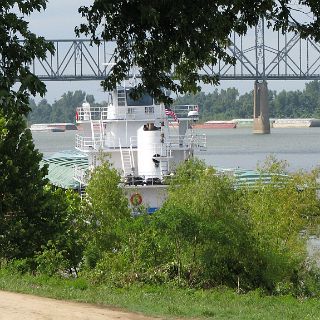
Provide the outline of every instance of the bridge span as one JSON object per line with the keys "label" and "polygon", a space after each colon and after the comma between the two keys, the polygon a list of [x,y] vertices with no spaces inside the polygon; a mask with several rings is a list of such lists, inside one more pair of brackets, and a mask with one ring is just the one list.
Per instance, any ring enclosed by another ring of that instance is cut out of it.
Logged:
{"label": "bridge span", "polygon": [[[227,49],[228,53],[238,60],[234,66],[225,64],[221,62],[214,66],[206,65],[199,73],[209,75],[218,75],[221,80],[309,80],[320,79],[320,45],[311,39],[303,39],[293,33],[283,34],[262,29],[262,31],[257,28],[244,37],[240,37],[234,34],[230,37],[230,44]],[[82,39],[57,39],[52,41],[55,48],[55,55],[48,53],[46,60],[35,59],[29,68],[44,81],[61,81],[102,80],[109,74],[114,58],[115,42],[103,42],[99,45],[91,45],[90,40]]]}
{"label": "bridge span", "polygon": [[[200,74],[207,75],[218,75],[221,80],[251,80],[255,81],[254,90],[254,133],[270,133],[267,80],[313,80],[320,79],[320,45],[310,38],[301,39],[298,34],[274,32],[266,28],[262,19],[256,27],[250,30],[246,36],[239,36],[234,33],[230,38],[230,44],[227,48],[228,54],[236,59],[236,65],[228,65],[220,61],[217,65],[206,65],[200,70]],[[35,59],[30,66],[31,70],[43,81],[75,81],[102,80],[106,78],[110,72],[114,61],[115,42],[103,42],[99,45],[92,44],[88,39],[62,39],[58,40],[51,40],[55,48],[55,55],[48,53],[47,58],[43,60]],[[138,70],[133,70],[129,73],[139,77]]]}

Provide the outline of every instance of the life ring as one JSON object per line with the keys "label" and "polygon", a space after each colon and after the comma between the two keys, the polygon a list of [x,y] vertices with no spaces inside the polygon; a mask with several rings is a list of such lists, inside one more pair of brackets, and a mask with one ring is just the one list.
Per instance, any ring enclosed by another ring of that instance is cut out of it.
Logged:
{"label": "life ring", "polygon": [[142,202],[142,197],[139,193],[135,192],[137,193],[133,193],[130,198],[130,203],[135,206],[137,206],[141,204]]}

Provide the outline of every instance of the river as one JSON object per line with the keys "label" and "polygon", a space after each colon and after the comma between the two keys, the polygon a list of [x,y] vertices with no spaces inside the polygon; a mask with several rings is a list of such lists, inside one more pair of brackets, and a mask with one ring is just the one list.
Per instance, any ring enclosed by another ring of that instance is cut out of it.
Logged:
{"label": "river", "polygon": [[[300,169],[308,171],[320,164],[320,127],[312,128],[275,128],[271,129],[271,134],[262,135],[256,134],[252,134],[252,128],[223,129],[199,130],[199,133],[205,133],[207,136],[207,151],[197,154],[198,157],[206,161],[207,164],[227,168],[239,167],[245,169],[256,169],[258,163],[263,162],[266,157],[271,154],[275,155],[277,159],[287,160],[290,166],[290,171],[295,171]],[[74,149],[74,144],[76,131],[67,131],[65,132],[33,132],[33,136],[36,147],[47,157],[59,151]]]}

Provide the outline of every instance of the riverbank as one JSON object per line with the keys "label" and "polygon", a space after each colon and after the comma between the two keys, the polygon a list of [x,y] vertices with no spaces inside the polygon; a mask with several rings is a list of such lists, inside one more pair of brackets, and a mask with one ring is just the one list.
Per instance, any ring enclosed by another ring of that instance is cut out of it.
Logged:
{"label": "riverbank", "polygon": [[229,319],[262,319],[266,320],[287,319],[319,319],[319,300],[314,298],[301,300],[290,296],[267,296],[258,291],[239,294],[232,290],[223,288],[211,290],[181,289],[167,286],[133,286],[125,288],[92,285],[84,279],[66,279],[52,278],[44,276],[16,275],[9,274],[1,270],[0,275],[0,290],[20,292],[63,300],[82,302],[99,305],[101,307],[115,307],[127,311],[142,313],[147,316],[155,316],[165,318],[199,318]]}

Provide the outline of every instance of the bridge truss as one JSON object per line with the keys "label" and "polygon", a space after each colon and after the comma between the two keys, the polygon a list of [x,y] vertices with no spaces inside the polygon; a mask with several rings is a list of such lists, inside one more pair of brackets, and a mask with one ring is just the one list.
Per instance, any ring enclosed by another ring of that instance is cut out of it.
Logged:
{"label": "bridge truss", "polygon": [[[230,37],[231,43],[227,50],[229,54],[237,59],[237,63],[233,66],[221,62],[215,66],[205,66],[199,73],[209,75],[219,75],[221,80],[259,80],[263,79],[278,80],[292,79],[299,80],[309,80],[320,79],[320,45],[311,39],[302,39],[297,35],[290,33],[283,34],[266,29],[261,21],[255,29],[251,30],[246,36],[242,37],[234,34]],[[95,45],[91,46],[89,40],[51,40],[55,47],[55,55],[49,53],[46,60],[34,60],[30,67],[33,72],[39,76],[41,80],[46,81],[102,80],[109,74],[114,58],[115,42],[102,42],[99,46]]]}

